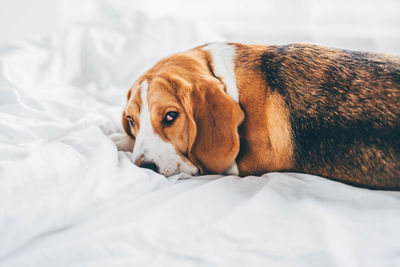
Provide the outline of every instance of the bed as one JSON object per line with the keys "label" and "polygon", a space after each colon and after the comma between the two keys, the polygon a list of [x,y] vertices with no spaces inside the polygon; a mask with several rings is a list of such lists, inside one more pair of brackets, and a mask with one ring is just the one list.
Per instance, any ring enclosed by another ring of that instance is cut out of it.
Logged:
{"label": "bed", "polygon": [[129,153],[119,152],[109,136],[114,133],[121,133],[120,117],[127,90],[132,82],[143,72],[164,56],[215,40],[225,40],[220,35],[188,21],[169,17],[150,19],[142,14],[136,14],[124,23],[106,26],[80,25],[60,34],[0,45],[0,266],[267,266],[400,266],[400,192],[378,191],[358,188],[311,175],[291,173],[270,173],[257,177],[243,177],[210,175],[194,177],[179,175],[167,178],[150,170],[139,168],[131,163]]}

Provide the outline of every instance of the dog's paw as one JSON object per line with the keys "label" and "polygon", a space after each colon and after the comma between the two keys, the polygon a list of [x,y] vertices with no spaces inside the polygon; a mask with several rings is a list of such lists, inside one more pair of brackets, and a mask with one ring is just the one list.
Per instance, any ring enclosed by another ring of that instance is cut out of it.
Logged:
{"label": "dog's paw", "polygon": [[116,145],[119,151],[132,152],[134,147],[135,141],[134,139],[124,134],[119,133],[115,133],[110,135],[109,136]]}

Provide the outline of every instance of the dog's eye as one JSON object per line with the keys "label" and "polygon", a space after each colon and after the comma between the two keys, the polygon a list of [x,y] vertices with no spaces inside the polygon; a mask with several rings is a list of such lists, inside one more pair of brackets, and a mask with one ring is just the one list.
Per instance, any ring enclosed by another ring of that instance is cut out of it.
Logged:
{"label": "dog's eye", "polygon": [[179,113],[174,111],[169,111],[171,112],[167,112],[163,120],[163,126],[166,127],[170,126],[176,119],[179,115]]}
{"label": "dog's eye", "polygon": [[132,117],[131,116],[127,116],[127,120],[128,119],[131,126],[134,127],[135,127],[135,123]]}

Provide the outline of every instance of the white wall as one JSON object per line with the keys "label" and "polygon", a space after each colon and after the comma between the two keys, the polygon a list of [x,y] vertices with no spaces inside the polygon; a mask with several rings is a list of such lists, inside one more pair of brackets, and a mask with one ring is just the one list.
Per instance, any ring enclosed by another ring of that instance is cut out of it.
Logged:
{"label": "white wall", "polygon": [[400,0],[261,0],[203,0],[199,1],[187,0],[0,0],[0,41],[24,38],[33,35],[40,35],[63,30],[72,24],[78,22],[107,23],[124,17],[136,9],[141,9],[154,16],[169,14],[184,16],[204,23],[222,33],[231,41],[275,44],[297,42],[315,42],[338,47],[400,53]]}
{"label": "white wall", "polygon": [[95,17],[97,0],[83,0],[81,1],[71,0],[0,0],[0,41],[5,41],[28,38],[32,36],[42,35],[62,31],[72,24],[79,21],[91,20]]}
{"label": "white wall", "polygon": [[376,50],[400,53],[400,0],[394,0],[204,0],[200,1],[174,0],[166,1],[148,0],[141,3],[142,7],[149,12],[156,14],[164,14],[171,13],[190,17],[203,22],[224,33],[233,41],[242,41],[264,43],[315,42],[329,45],[354,49]]}
{"label": "white wall", "polygon": [[56,22],[57,18],[55,11],[57,6],[57,1],[47,0],[36,0],[32,1],[24,0],[0,0],[0,41],[24,38],[31,34],[41,34],[51,32],[57,30]]}

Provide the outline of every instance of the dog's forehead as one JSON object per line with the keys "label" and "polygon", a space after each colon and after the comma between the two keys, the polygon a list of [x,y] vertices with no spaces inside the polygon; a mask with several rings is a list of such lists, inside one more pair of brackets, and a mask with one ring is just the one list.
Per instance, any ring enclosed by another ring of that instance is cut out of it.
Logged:
{"label": "dog's forehead", "polygon": [[130,89],[130,93],[129,97],[127,101],[126,108],[125,112],[130,115],[133,114],[137,114],[139,111],[142,104],[142,101],[140,95],[141,90],[140,89],[140,85],[135,85],[137,86],[132,86]]}
{"label": "dog's forehead", "polygon": [[148,91],[147,100],[148,104],[150,108],[153,108],[153,106],[159,106],[168,105],[171,103],[179,102],[179,98],[175,91],[165,87],[153,87],[152,89]]}
{"label": "dog's forehead", "polygon": [[166,102],[180,102],[178,91],[182,88],[184,84],[189,86],[202,77],[209,75],[209,73],[203,51],[196,49],[173,55],[162,60],[150,69],[142,76],[139,78],[131,88],[130,96],[128,100],[127,108],[127,112],[140,112],[143,100],[141,93],[144,84],[146,84],[146,99],[148,102],[149,107]]}
{"label": "dog's forehead", "polygon": [[163,81],[158,79],[160,78],[164,79],[164,82],[174,82],[174,78],[183,78],[188,81],[195,81],[197,78],[209,73],[209,69],[207,63],[206,55],[203,50],[195,49],[184,52],[175,54],[162,60],[156,64],[153,68],[149,70],[148,74],[152,75],[152,81],[159,83]]}
{"label": "dog's forehead", "polygon": [[147,107],[151,110],[154,108],[165,106],[178,106],[180,102],[179,97],[174,87],[165,82],[161,82],[160,83],[161,79],[152,79],[154,80],[149,82],[145,79],[142,83],[138,84],[136,88],[132,88],[132,94],[127,104],[126,110],[127,114],[133,114],[139,116],[141,113],[144,101],[146,101]]}

